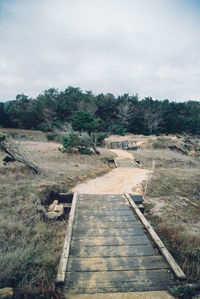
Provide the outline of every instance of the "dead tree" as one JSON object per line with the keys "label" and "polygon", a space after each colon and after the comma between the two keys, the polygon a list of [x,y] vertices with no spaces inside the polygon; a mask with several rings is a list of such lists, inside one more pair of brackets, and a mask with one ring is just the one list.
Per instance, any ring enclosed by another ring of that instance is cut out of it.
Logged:
{"label": "dead tree", "polygon": [[4,134],[0,134],[0,150],[6,154],[7,154],[10,159],[9,161],[15,162],[14,161],[24,164],[34,171],[36,174],[40,174],[40,171],[38,167],[32,162],[30,160],[27,153],[26,152],[19,142],[16,140],[9,138]]}
{"label": "dead tree", "polygon": [[122,125],[127,126],[128,126],[130,120],[133,115],[134,111],[135,113],[135,108],[133,104],[130,102],[127,101],[120,103],[117,108],[118,113],[117,111],[116,115],[117,117],[120,121]]}
{"label": "dead tree", "polygon": [[95,133],[91,133],[90,136],[87,132],[83,132],[81,136],[82,140],[86,143],[87,143],[88,146],[92,147],[95,153],[99,155],[100,153],[96,146],[97,140]]}

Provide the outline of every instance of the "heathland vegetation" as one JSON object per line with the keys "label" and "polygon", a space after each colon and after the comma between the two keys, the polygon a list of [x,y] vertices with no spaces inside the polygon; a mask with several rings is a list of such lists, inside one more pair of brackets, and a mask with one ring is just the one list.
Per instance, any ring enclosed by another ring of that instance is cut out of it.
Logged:
{"label": "heathland vegetation", "polygon": [[[145,195],[145,200],[146,216],[150,221],[155,229],[186,275],[189,282],[198,282],[200,275],[200,224],[199,220],[200,210],[200,198],[199,194],[200,186],[200,162],[199,158],[195,156],[195,149],[200,147],[200,139],[195,136],[182,137],[180,135],[167,137],[158,137],[156,138],[148,137],[146,142],[142,144],[138,150],[134,152],[135,158],[141,161],[145,168],[152,168],[152,161],[155,161],[155,167],[154,172],[151,176],[147,184],[145,183],[141,186]],[[189,293],[182,292],[181,298],[192,298]]]}

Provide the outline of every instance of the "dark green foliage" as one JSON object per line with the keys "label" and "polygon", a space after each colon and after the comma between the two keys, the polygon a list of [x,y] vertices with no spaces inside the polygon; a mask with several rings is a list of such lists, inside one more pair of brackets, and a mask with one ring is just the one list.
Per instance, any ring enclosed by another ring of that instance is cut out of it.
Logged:
{"label": "dark green foliage", "polygon": [[42,123],[37,126],[37,129],[44,132],[48,132],[52,130],[51,129],[47,123],[42,122]]}
{"label": "dark green foliage", "polygon": [[47,133],[46,136],[49,141],[54,140],[55,140],[55,139],[57,135],[56,133]]}
{"label": "dark green foliage", "polygon": [[76,148],[77,150],[80,144],[80,134],[76,133],[71,133],[67,136],[64,136],[63,139],[63,148],[67,150],[69,152],[73,152]]}
{"label": "dark green foliage", "polygon": [[118,123],[114,123],[110,125],[108,129],[109,133],[111,134],[124,136],[126,134],[126,130],[123,125],[117,124]]}
{"label": "dark green foliage", "polygon": [[66,151],[71,153],[74,152],[78,152],[82,154],[92,154],[92,152],[89,148],[89,147],[84,140],[81,135],[81,134],[73,132],[69,134],[67,135],[69,136],[64,136],[63,139],[63,149],[61,149],[59,148],[60,151],[64,152]]}
{"label": "dark green foliage", "polygon": [[10,162],[14,162],[15,160],[15,159],[11,157],[6,155],[3,159],[4,165],[5,165]]}
{"label": "dark green foliage", "polygon": [[7,135],[1,132],[0,133],[0,142],[1,142],[5,141],[7,136],[5,136]]}
{"label": "dark green foliage", "polygon": [[47,89],[34,100],[23,94],[17,95],[16,100],[8,102],[7,104],[0,103],[0,126],[29,129],[39,129],[46,132],[53,132],[55,128],[60,128],[64,122],[72,123],[74,130],[85,131],[89,134],[92,132],[104,132],[122,135],[126,133],[143,134],[147,135],[154,134],[179,134],[183,132],[200,135],[200,101],[190,101],[182,103],[170,102],[167,99],[163,101],[153,100],[150,96],[138,101],[138,94],[130,96],[126,94],[115,97],[112,93],[95,95],[90,91],[83,92],[81,89],[69,86],[68,88],[60,92],[54,88]]}
{"label": "dark green foliage", "polygon": [[97,142],[97,146],[102,146],[105,138],[106,138],[110,135],[108,133],[104,132],[99,132],[95,134],[96,136]]}
{"label": "dark green foliage", "polygon": [[79,148],[78,146],[78,151],[82,154],[90,154],[88,155],[92,154],[92,151],[88,148],[85,146],[80,146]]}
{"label": "dark green foliage", "polygon": [[178,297],[179,298],[187,298],[187,299],[191,298],[195,295],[196,291],[192,288],[187,286],[183,286],[179,285],[181,286],[176,286],[172,288],[170,288],[170,290],[172,294],[173,295]]}
{"label": "dark green foliage", "polygon": [[94,114],[88,111],[80,110],[79,110],[75,112],[72,117],[72,125],[74,130],[78,131],[82,131],[90,133],[95,131],[98,127],[99,121],[99,119],[94,116]]}
{"label": "dark green foliage", "polygon": [[0,126],[4,127],[8,126],[8,116],[5,110],[5,105],[2,103],[0,103]]}

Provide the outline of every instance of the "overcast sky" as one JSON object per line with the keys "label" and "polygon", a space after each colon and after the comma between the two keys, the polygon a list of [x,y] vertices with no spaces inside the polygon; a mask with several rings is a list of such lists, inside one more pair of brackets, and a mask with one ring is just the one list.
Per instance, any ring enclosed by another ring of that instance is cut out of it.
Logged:
{"label": "overcast sky", "polygon": [[15,99],[17,94],[23,93],[31,97],[35,97],[46,89],[53,87],[63,90],[69,86],[79,87],[83,90],[92,90],[95,94],[111,92],[115,95],[126,93],[133,94],[138,93],[141,98],[148,96],[161,100],[167,98],[175,101],[200,100],[200,0],[0,0],[0,101]]}

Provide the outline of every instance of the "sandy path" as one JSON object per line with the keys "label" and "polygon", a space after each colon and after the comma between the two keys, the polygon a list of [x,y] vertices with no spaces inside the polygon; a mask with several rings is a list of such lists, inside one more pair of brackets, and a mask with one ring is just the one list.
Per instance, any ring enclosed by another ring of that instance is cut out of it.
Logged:
{"label": "sandy path", "polygon": [[[144,180],[145,180],[149,171],[144,169],[134,168],[124,168],[120,167],[112,170],[107,174],[103,176],[88,181],[88,182],[77,185],[76,187],[71,190],[74,192],[79,192],[85,194],[121,194],[125,192],[131,193],[133,188]],[[133,159],[132,154],[127,152],[123,150],[111,150],[119,156],[115,160],[124,159]]]}

